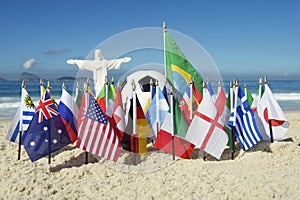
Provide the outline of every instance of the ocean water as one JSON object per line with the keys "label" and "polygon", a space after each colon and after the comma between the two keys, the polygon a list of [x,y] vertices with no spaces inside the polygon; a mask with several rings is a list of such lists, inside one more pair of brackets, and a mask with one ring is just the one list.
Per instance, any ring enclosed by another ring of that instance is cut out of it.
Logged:
{"label": "ocean water", "polygon": [[[278,102],[284,111],[291,110],[300,110],[300,81],[269,81],[268,84]],[[21,81],[0,81],[0,119],[7,118],[12,118],[15,114],[17,109],[20,105],[21,91]],[[26,89],[36,105],[40,97],[40,86],[39,81],[34,81],[32,82],[26,82]],[[51,81],[51,95],[54,99],[58,101],[61,95],[62,81]],[[246,81],[248,88],[253,95],[257,92],[258,88],[258,81]],[[74,81],[65,81],[67,91],[74,97],[75,95],[75,85]],[[229,81],[224,81],[223,83],[226,94],[228,94],[229,85]],[[211,83],[216,92],[217,82],[213,82]],[[245,83],[241,80],[240,84],[242,87]],[[82,90],[82,84],[81,85],[81,92]],[[48,84],[44,84],[45,86]]]}

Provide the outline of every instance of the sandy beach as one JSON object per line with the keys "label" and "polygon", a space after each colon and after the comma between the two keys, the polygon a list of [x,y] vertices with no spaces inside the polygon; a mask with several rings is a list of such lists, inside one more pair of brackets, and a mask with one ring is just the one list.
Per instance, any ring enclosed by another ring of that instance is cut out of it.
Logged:
{"label": "sandy beach", "polygon": [[52,162],[49,166],[47,157],[32,163],[22,147],[21,161],[17,161],[17,144],[6,141],[5,136],[12,120],[0,120],[0,199],[300,199],[300,145],[300,111],[290,111],[285,113],[290,121],[290,127],[284,141],[271,143],[262,141],[249,151],[245,152],[238,148],[234,160],[230,160],[230,149],[225,150],[220,161],[208,156],[207,161],[197,157],[202,154],[196,151],[189,160],[177,159],[173,162],[171,156],[151,149],[147,155],[139,157],[140,161],[137,166],[130,165],[131,157],[127,152],[123,152],[117,163],[89,157],[89,164],[85,164],[85,153],[71,145],[59,153],[52,155]]}

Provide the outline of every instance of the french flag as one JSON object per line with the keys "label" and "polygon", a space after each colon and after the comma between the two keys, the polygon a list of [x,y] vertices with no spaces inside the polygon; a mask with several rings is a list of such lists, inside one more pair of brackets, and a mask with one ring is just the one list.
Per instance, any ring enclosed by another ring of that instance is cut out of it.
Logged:
{"label": "french flag", "polygon": [[73,144],[77,139],[77,118],[79,110],[75,102],[70,94],[63,88],[62,90],[62,94],[60,102],[58,106],[58,111],[61,117],[64,124],[69,135],[70,140]]}

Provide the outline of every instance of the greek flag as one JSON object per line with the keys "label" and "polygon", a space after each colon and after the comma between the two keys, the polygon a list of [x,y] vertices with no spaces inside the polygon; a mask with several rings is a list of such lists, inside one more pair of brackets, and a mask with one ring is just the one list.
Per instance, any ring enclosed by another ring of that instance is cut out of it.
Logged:
{"label": "greek flag", "polygon": [[244,151],[246,151],[252,147],[259,142],[262,138],[262,136],[259,131],[257,127],[253,112],[249,107],[248,105],[247,98],[244,93],[242,89],[239,87],[236,88],[235,97],[235,103],[232,110],[231,111],[230,118],[228,122],[228,125],[236,128],[236,133],[235,131],[236,137],[237,137],[240,144]]}

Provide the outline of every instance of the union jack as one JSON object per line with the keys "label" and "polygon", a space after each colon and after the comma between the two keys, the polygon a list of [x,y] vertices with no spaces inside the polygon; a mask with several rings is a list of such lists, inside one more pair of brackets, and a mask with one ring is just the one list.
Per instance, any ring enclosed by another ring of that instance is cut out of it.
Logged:
{"label": "union jack", "polygon": [[53,101],[52,100],[50,97],[49,93],[46,89],[46,92],[44,92],[41,99],[40,99],[38,107],[37,107],[35,112],[37,113],[38,111],[39,115],[38,118],[38,122],[40,123],[44,122],[43,121],[44,116],[46,120],[47,120],[53,117],[53,116],[57,116],[59,114],[58,111],[55,110]]}

